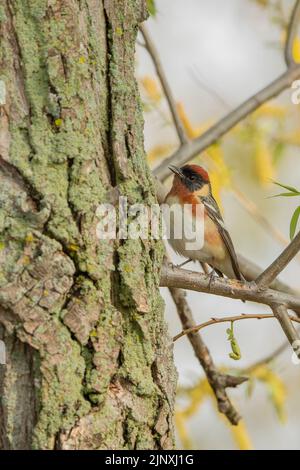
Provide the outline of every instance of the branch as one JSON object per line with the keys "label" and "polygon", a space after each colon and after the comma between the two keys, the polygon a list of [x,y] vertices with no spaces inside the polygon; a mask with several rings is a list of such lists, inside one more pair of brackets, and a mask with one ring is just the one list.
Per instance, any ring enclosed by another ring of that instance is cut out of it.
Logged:
{"label": "branch", "polygon": [[[292,319],[294,322],[295,318],[296,317],[289,317],[287,310],[287,308],[283,305],[274,305],[273,307],[273,311],[274,315],[277,319],[286,335],[287,338],[292,346],[293,347],[294,347],[296,341],[297,343],[300,339],[298,333],[294,327],[293,323],[292,325]],[[299,319],[296,320],[299,321]]]}
{"label": "branch", "polygon": [[[238,254],[238,260],[241,271],[243,275],[247,281],[255,281],[260,274],[262,273],[262,269],[251,260],[251,261],[242,255]],[[300,295],[299,291],[292,288],[277,278],[277,279],[273,280],[269,287],[273,289],[284,293],[289,294],[296,296]],[[300,309],[297,313],[300,315]]]}
{"label": "branch", "polygon": [[172,155],[161,163],[154,171],[154,175],[163,181],[169,176],[169,170],[168,168],[170,164],[180,166],[190,160],[220,139],[225,134],[241,121],[267,101],[276,96],[291,85],[294,81],[300,77],[300,65],[295,65],[282,74],[282,75],[256,94],[254,95],[228,114],[208,130],[199,137],[189,142],[184,144]]}
{"label": "branch", "polygon": [[184,131],[181,121],[177,112],[176,104],[166,76],[159,58],[159,55],[153,42],[149,34],[145,25],[140,25],[140,31],[143,37],[145,42],[145,46],[151,58],[162,87],[170,109],[179,140],[182,146],[187,143],[187,138]]}
{"label": "branch", "polygon": [[296,0],[291,16],[290,22],[287,34],[287,38],[285,48],[285,60],[288,67],[290,67],[295,66],[295,62],[293,56],[293,47],[295,38],[296,38],[299,26],[300,18],[300,0]]}
{"label": "branch", "polygon": [[[226,392],[226,387],[235,387],[247,380],[245,377],[237,377],[221,373],[217,369],[215,365],[208,349],[200,335],[192,331],[188,333],[188,338],[193,348],[195,354],[205,372],[208,381],[215,395],[217,402],[219,411],[225,415],[232,424],[237,424],[240,418],[238,413],[232,404]],[[185,296],[185,292],[181,289],[177,288],[169,288],[170,293],[176,306],[177,310],[183,329],[188,330],[192,329],[194,326],[194,321],[192,313]]]}
{"label": "branch", "polygon": [[246,283],[235,280],[227,280],[220,278],[214,278],[212,283],[208,277],[200,273],[184,269],[177,268],[172,265],[162,265],[160,286],[165,287],[179,287],[185,289],[236,299],[251,301],[271,306],[271,308],[276,304],[282,304],[293,310],[300,310],[300,298],[294,295],[288,294],[271,289],[262,290],[253,287]]}
{"label": "branch", "polygon": [[[210,318],[212,319],[201,324],[189,328],[184,330],[180,333],[173,337],[174,342],[180,338],[191,333],[195,333],[208,326],[220,323],[229,322],[234,322],[248,319],[255,319],[259,320],[264,319],[276,319],[277,316],[270,314],[241,314],[241,315],[222,317],[224,318]],[[300,318],[296,317],[289,317],[290,320],[300,323]]]}
{"label": "branch", "polygon": [[299,16],[300,16],[300,0],[297,0],[292,14],[288,30],[288,35],[285,47],[285,56],[288,68],[283,74],[228,114],[199,137],[189,142],[183,143],[175,153],[165,160],[154,170],[154,174],[163,181],[168,177],[169,173],[168,166],[171,164],[180,166],[188,161],[212,145],[237,124],[264,103],[277,95],[290,86],[294,81],[300,77],[300,66],[294,62],[292,54],[293,43],[297,33]]}
{"label": "branch", "polygon": [[[238,255],[238,261],[243,275],[247,281],[252,281],[256,280],[259,275],[262,271],[260,267],[256,265],[253,261],[251,261],[240,255]],[[299,297],[300,293],[278,279],[276,279],[268,286],[273,289],[283,293],[288,294]],[[300,308],[294,308],[293,311],[300,317]]]}
{"label": "branch", "polygon": [[267,288],[271,283],[271,282],[275,280],[279,274],[289,263],[296,255],[300,249],[300,231],[295,238],[291,242],[275,260],[264,272],[260,274],[256,280],[256,284],[261,288]]}

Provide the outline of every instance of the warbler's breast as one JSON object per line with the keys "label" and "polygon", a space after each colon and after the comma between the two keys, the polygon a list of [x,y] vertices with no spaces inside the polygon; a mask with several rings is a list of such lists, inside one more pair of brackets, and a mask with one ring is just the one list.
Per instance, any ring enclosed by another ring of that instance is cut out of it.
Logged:
{"label": "warbler's breast", "polygon": [[177,195],[169,194],[165,200],[168,210],[164,211],[164,217],[166,232],[166,237],[175,251],[185,257],[205,262],[211,262],[215,260],[221,261],[225,259],[227,252],[222,238],[214,221],[208,215],[202,203],[198,200],[192,204],[188,202],[182,204]]}
{"label": "warbler's breast", "polygon": [[166,206],[164,210],[164,217],[166,232],[166,236],[174,250],[180,254],[187,257],[195,258],[195,253],[200,251],[204,245],[204,207],[201,202],[193,203],[186,202],[182,204],[177,195],[168,195],[165,202]]}

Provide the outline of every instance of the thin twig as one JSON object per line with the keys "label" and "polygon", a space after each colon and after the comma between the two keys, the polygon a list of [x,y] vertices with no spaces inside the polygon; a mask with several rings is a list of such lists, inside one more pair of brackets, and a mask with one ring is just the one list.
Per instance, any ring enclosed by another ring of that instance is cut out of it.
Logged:
{"label": "thin twig", "polygon": [[[226,392],[226,387],[235,387],[247,380],[245,377],[237,377],[221,373],[217,370],[210,353],[200,334],[195,332],[189,332],[188,338],[193,348],[195,354],[205,372],[208,381],[213,391],[217,401],[219,411],[225,415],[232,424],[237,424],[240,418],[238,413],[232,404]],[[185,293],[182,289],[176,288],[169,288],[170,293],[176,306],[177,310],[183,329],[191,329],[195,324],[191,310],[186,299]]]}
{"label": "thin twig", "polygon": [[[244,320],[254,319],[258,320],[265,319],[275,319],[278,317],[273,314],[242,314],[240,315],[223,317],[221,318],[213,318],[196,326],[194,326],[184,330],[173,338],[173,342],[186,335],[197,332],[206,327],[212,325],[220,323],[229,322],[234,322]],[[300,318],[296,317],[288,317],[293,321],[300,323]]]}
{"label": "thin twig", "polygon": [[293,49],[294,41],[297,35],[299,27],[300,19],[300,0],[296,0],[291,16],[287,34],[287,38],[285,48],[285,60],[288,67],[296,66],[295,65],[295,63],[293,55]]}
{"label": "thin twig", "polygon": [[199,70],[194,68],[191,68],[191,74],[194,79],[207,93],[221,104],[223,108],[227,111],[231,108],[229,105],[217,91],[211,87],[209,85],[205,79],[201,78]]}
{"label": "thin twig", "polygon": [[179,287],[190,290],[209,293],[216,295],[237,299],[253,301],[262,304],[269,305],[272,309],[274,314],[280,323],[291,345],[296,341],[300,341],[300,337],[295,330],[287,313],[287,308],[295,310],[300,309],[300,298],[298,297],[282,293],[271,289],[263,290],[248,285],[239,281],[234,280],[215,279],[212,284],[207,276],[191,271],[180,269],[173,266],[163,265],[161,272],[161,280],[160,285],[167,287]]}
{"label": "thin twig", "polygon": [[300,231],[296,236],[291,242],[275,260],[264,272],[260,274],[256,280],[256,284],[261,288],[267,288],[277,277],[284,269],[300,250]]}
{"label": "thin twig", "polygon": [[153,42],[144,24],[140,25],[140,30],[145,42],[145,46],[151,58],[162,87],[170,109],[179,140],[181,145],[187,144],[187,138],[185,134],[183,126],[177,111],[176,103],[175,101],[170,87],[159,58],[159,55]]}

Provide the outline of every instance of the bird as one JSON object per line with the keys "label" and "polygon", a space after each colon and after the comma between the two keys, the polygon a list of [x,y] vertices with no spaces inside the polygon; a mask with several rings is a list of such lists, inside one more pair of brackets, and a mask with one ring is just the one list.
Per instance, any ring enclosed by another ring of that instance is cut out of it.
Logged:
{"label": "bird", "polygon": [[[181,266],[190,261],[198,261],[201,263],[206,263],[212,268],[211,275],[244,281],[230,234],[226,228],[217,203],[212,194],[212,189],[208,173],[203,167],[195,164],[186,164],[180,168],[173,165],[168,167],[174,174],[173,184],[165,199],[165,203],[170,209],[175,208],[166,224],[169,230],[169,236],[168,240],[174,250],[179,254],[187,259]],[[202,217],[203,234],[201,244],[195,249],[190,249],[185,236],[186,231],[181,238],[175,236],[175,230],[179,220],[183,220],[183,226],[191,230],[195,227],[199,217]],[[186,203],[188,208],[183,210]]]}

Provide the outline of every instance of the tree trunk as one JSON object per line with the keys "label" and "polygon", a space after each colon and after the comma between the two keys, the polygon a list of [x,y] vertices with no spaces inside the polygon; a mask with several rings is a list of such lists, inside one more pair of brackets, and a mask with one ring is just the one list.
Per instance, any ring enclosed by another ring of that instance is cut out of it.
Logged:
{"label": "tree trunk", "polygon": [[169,338],[163,318],[163,305],[158,288],[163,248],[159,240],[98,240],[96,234],[97,219],[96,210],[100,203],[118,204],[119,195],[128,197],[128,203],[143,203],[149,206],[156,202],[153,184],[144,154],[142,113],[134,73],[134,50],[138,24],[147,17],[143,0],[2,0],[0,7],[0,282],[0,337],[6,347],[6,365],[0,365],[0,449],[167,449],[173,447],[173,428],[172,419],[176,378]]}

